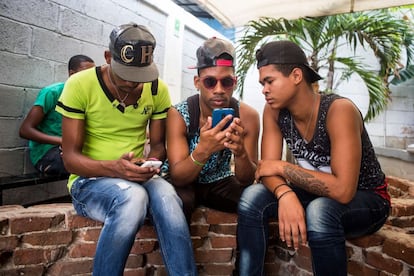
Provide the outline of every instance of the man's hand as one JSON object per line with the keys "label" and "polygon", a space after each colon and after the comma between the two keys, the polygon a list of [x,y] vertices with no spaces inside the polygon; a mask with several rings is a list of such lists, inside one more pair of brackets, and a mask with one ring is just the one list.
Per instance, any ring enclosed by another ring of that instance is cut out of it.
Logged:
{"label": "man's hand", "polygon": [[159,173],[161,169],[155,169],[151,167],[142,167],[134,163],[133,152],[122,154],[121,158],[115,161],[115,166],[114,170],[116,171],[117,177],[128,180],[141,183],[146,181],[153,177],[154,175]]}
{"label": "man's hand", "polygon": [[272,176],[278,176],[282,169],[281,167],[283,163],[283,161],[277,160],[259,160],[256,171],[255,175],[255,179],[259,182],[261,177]]}
{"label": "man's hand", "polygon": [[227,139],[224,143],[225,147],[230,149],[236,158],[237,157],[246,155],[246,151],[244,145],[244,137],[245,133],[244,128],[239,118],[234,118],[233,122],[231,124],[225,131],[226,131],[225,135]]}
{"label": "man's hand", "polygon": [[[305,214],[304,210],[295,193],[293,192],[288,192],[279,199],[278,204],[278,213],[279,235],[281,240],[286,242],[288,247],[293,247],[296,249],[298,249],[300,243],[304,245],[307,243],[307,236],[306,227]],[[286,190],[279,192],[279,198],[281,194],[286,193]]]}
{"label": "man's hand", "polygon": [[221,150],[225,149],[224,143],[231,141],[226,137],[226,133],[231,129],[231,125],[225,129],[222,130],[226,123],[231,120],[232,116],[228,115],[222,119],[213,129],[212,126],[212,118],[209,116],[206,123],[200,128],[200,138],[198,146],[199,147],[206,150],[204,151],[210,155],[215,152],[221,151]]}

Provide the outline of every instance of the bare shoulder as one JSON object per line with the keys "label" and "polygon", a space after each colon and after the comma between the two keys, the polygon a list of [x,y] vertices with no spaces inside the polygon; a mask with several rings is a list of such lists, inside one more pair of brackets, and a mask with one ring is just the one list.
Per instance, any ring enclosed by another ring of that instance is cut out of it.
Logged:
{"label": "bare shoulder", "polygon": [[255,109],[249,105],[243,102],[240,102],[240,116],[243,121],[246,118],[259,119],[259,114],[256,109]]}
{"label": "bare shoulder", "polygon": [[353,125],[360,127],[362,126],[363,122],[362,114],[356,105],[349,99],[345,98],[341,98],[334,101],[330,107],[328,111],[327,120],[328,124],[328,128],[332,127],[336,128],[336,126]]}
{"label": "bare shoulder", "polygon": [[185,132],[186,128],[185,122],[183,118],[179,112],[175,107],[170,107],[167,113],[167,130],[169,131],[171,130]]}
{"label": "bare shoulder", "polygon": [[346,98],[339,98],[341,99],[336,99],[331,105],[329,112],[348,112],[355,113],[353,112],[359,113],[359,109],[358,108],[350,99]]}

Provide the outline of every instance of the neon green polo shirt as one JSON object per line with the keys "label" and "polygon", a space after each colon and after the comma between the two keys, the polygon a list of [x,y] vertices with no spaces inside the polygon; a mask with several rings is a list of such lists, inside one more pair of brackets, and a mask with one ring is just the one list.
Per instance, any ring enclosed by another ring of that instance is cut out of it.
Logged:
{"label": "neon green polo shirt", "polygon": [[[101,67],[97,67],[82,71],[73,75],[67,80],[63,91],[56,108],[57,111],[68,118],[85,120],[85,135],[82,153],[94,160],[113,160],[118,159],[125,153],[133,151],[135,157],[142,157],[146,138],[146,131],[149,120],[165,119],[171,102],[167,86],[162,80],[158,79],[158,92],[154,97],[151,93],[151,83],[145,83],[142,94],[136,106],[131,105],[126,107],[123,113],[117,107],[119,103],[111,94],[103,81]],[[69,192],[73,181],[79,176],[75,175],[70,175],[68,184]]]}

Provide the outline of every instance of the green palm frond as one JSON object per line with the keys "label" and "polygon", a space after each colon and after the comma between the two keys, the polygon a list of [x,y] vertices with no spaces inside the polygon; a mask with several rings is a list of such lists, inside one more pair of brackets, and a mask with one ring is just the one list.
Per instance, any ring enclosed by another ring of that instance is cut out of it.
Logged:
{"label": "green palm frond", "polygon": [[394,85],[397,85],[414,78],[414,65],[410,65],[405,69],[399,72],[398,75],[393,78],[390,83]]}
{"label": "green palm frond", "polygon": [[[243,97],[243,86],[247,73],[255,63],[255,52],[263,43],[273,40],[287,39],[295,42],[303,48],[308,55],[311,66],[317,71],[321,68],[328,69],[329,76],[334,75],[336,63],[340,63],[347,68],[342,73],[342,80],[353,71],[362,77],[369,90],[370,104],[365,120],[370,120],[380,113],[386,106],[389,97],[388,80],[391,75],[400,76],[397,81],[394,77],[393,82],[399,83],[412,77],[412,66],[414,59],[414,29],[409,19],[396,17],[394,9],[359,12],[314,18],[303,18],[295,20],[278,19],[265,17],[258,20],[250,21],[243,31],[243,35],[239,40],[236,48],[238,55],[238,65],[237,74],[239,78],[238,94]],[[366,51],[371,52],[378,60],[379,70],[375,72],[367,72],[366,67],[361,61],[353,60],[356,52],[361,47]],[[326,78],[326,91],[333,91],[334,84],[333,79]],[[344,57],[342,52],[338,51],[344,47],[354,53],[353,57]],[[399,72],[401,66],[400,61],[403,51],[407,59],[405,69]]]}
{"label": "green palm frond", "polygon": [[372,119],[379,114],[379,112],[385,108],[387,104],[389,97],[389,91],[382,80],[378,73],[374,71],[370,71],[362,64],[357,62],[355,58],[337,58],[336,61],[344,65],[346,69],[343,74],[343,78],[349,78],[353,74],[359,75],[366,85],[368,90],[369,98],[369,104],[367,113],[365,116],[364,120],[368,121]]}

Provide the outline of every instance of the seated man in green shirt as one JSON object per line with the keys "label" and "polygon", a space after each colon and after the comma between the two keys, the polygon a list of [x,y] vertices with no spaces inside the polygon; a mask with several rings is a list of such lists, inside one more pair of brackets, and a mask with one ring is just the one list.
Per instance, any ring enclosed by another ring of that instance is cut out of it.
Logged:
{"label": "seated man in green shirt", "polygon": [[[41,89],[35,101],[33,106],[23,121],[20,128],[19,135],[29,141],[30,159],[32,163],[39,172],[51,175],[64,175],[68,174],[64,166],[61,155],[61,138],[62,134],[61,127],[62,115],[55,111],[55,107],[64,87],[65,82],[58,82],[50,85]],[[80,71],[96,66],[94,62],[90,57],[83,55],[75,55],[70,58],[68,65],[68,72],[69,76]]]}

